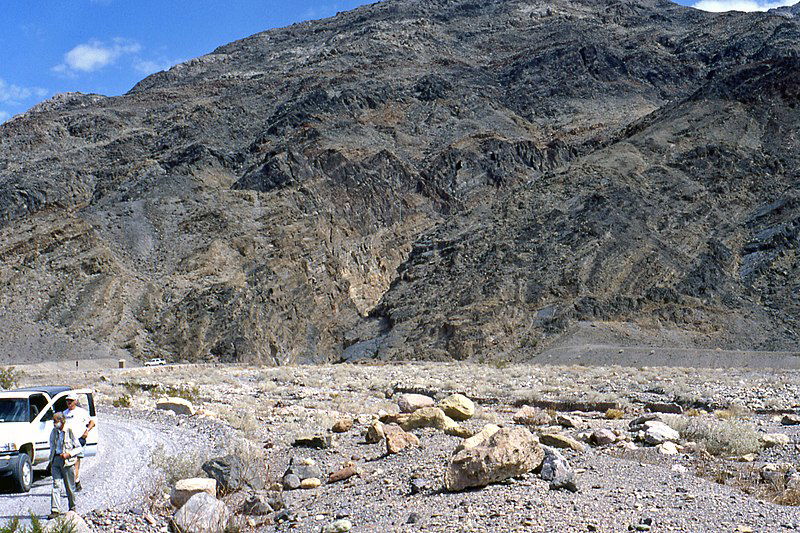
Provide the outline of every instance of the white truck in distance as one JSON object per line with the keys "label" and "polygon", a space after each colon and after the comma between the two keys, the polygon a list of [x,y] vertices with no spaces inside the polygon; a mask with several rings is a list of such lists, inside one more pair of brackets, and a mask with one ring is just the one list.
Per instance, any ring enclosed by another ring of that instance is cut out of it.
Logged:
{"label": "white truck in distance", "polygon": [[[53,427],[53,412],[66,410],[66,394],[71,393],[77,394],[80,406],[88,410],[91,419],[97,421],[93,395],[93,391],[86,389],[73,390],[68,387],[51,387],[24,388],[0,392],[0,477],[11,477],[16,492],[29,492],[33,479],[33,467],[46,465],[50,454],[49,438]],[[88,434],[84,452],[87,457],[96,455],[98,448],[98,431],[95,426]]]}
{"label": "white truck in distance", "polygon": [[166,359],[160,358],[156,358],[148,360],[144,364],[144,366],[159,366],[166,365],[167,363]]}

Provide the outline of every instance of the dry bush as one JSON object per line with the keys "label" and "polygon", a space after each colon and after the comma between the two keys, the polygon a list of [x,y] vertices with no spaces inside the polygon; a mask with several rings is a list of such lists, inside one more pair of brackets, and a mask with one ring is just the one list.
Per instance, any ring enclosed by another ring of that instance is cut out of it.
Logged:
{"label": "dry bush", "polygon": [[175,455],[169,454],[164,450],[163,446],[160,446],[153,451],[150,462],[151,469],[163,478],[164,485],[172,487],[178,480],[197,477],[202,473],[202,464],[210,458],[207,452],[195,451],[189,452],[185,451]]}
{"label": "dry bush", "polygon": [[712,455],[742,455],[759,451],[761,447],[759,435],[754,426],[748,422],[732,419],[723,420],[710,417],[688,417],[677,415],[665,416],[665,421],[669,426],[678,431],[683,439],[696,442]]}
{"label": "dry bush", "polygon": [[112,405],[117,408],[130,408],[132,404],[132,398],[127,394],[123,394],[118,398],[112,401]]}
{"label": "dry bush", "polygon": [[17,370],[13,367],[8,367],[0,368],[0,389],[7,390],[12,389],[17,387],[23,376],[23,372]]}
{"label": "dry bush", "polygon": [[738,404],[734,404],[725,409],[713,411],[714,416],[722,420],[726,420],[739,419],[743,420],[747,419],[751,419],[753,414],[750,410],[743,406]]}
{"label": "dry bush", "polygon": [[616,420],[624,418],[624,411],[620,409],[609,408],[605,413],[605,418],[611,420]]}

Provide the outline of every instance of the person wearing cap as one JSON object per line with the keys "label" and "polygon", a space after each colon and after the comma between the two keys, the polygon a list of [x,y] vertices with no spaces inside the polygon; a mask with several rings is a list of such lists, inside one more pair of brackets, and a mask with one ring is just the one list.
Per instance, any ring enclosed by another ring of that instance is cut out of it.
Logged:
{"label": "person wearing cap", "polygon": [[[63,413],[67,423],[79,437],[81,447],[85,446],[88,433],[95,427],[95,423],[91,418],[87,410],[82,408],[78,404],[78,396],[72,392],[66,395],[67,408]],[[74,469],[75,486],[77,491],[81,491],[80,472],[81,459],[83,455],[82,451],[77,457]]]}
{"label": "person wearing cap", "polygon": [[65,423],[65,418],[62,412],[58,412],[53,415],[53,427],[49,439],[50,449],[49,462],[53,481],[51,493],[51,512],[48,518],[53,519],[63,514],[61,496],[62,489],[66,491],[70,511],[75,511],[76,507],[75,466],[78,457],[82,452],[82,447],[73,429]]}

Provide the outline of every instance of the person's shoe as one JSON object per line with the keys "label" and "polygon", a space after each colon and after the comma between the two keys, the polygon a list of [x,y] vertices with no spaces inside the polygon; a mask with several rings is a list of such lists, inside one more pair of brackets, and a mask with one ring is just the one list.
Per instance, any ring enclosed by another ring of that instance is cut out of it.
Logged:
{"label": "person's shoe", "polygon": [[82,491],[82,487],[80,482],[76,482],[76,491]]}
{"label": "person's shoe", "polygon": [[61,516],[63,514],[61,513],[56,511],[52,511],[48,516],[48,520],[52,520],[57,518]]}

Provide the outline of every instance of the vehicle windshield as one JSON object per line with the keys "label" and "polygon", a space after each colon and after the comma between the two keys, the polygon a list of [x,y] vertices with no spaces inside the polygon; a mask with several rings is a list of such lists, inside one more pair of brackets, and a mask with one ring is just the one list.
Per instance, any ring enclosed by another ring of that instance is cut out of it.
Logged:
{"label": "vehicle windshield", "polygon": [[29,415],[27,399],[21,398],[2,398],[0,401],[0,422],[29,422],[28,415]]}

